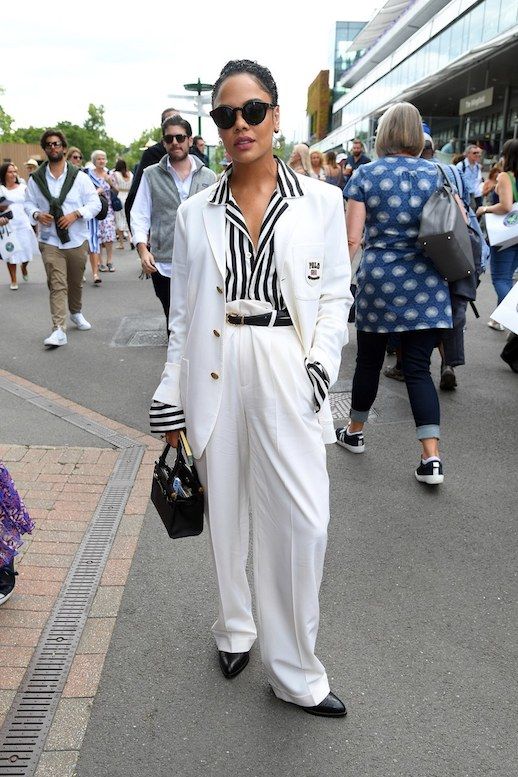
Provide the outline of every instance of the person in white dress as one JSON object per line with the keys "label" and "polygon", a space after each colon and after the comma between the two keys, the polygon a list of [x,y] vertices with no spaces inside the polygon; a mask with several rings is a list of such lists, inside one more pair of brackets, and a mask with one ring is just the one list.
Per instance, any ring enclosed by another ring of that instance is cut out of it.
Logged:
{"label": "person in white dress", "polygon": [[[133,173],[127,169],[127,165],[124,159],[118,159],[111,176],[115,186],[118,190],[118,196],[124,206],[126,200],[132,184],[133,178]],[[130,235],[125,213],[125,208],[119,211],[115,211],[115,218],[116,234],[120,249],[124,250],[124,239]]]}
{"label": "person in white dress", "polygon": [[25,182],[19,180],[15,166],[10,163],[4,163],[0,168],[0,197],[4,197],[3,204],[8,206],[8,210],[3,212],[12,212],[12,220],[0,215],[0,231],[6,232],[11,238],[10,242],[15,248],[8,252],[7,245],[4,246],[4,241],[0,241],[0,256],[6,263],[10,277],[10,290],[18,290],[17,275],[17,266],[21,264],[23,281],[28,281],[28,263],[32,260],[34,255],[39,255],[38,245],[36,237],[24,208],[26,186]]}

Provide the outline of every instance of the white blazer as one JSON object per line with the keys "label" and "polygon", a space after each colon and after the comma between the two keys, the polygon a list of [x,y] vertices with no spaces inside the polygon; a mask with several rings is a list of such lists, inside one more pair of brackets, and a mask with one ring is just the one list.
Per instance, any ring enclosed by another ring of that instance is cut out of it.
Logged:
{"label": "white blazer", "polygon": [[[153,399],[168,405],[181,407],[185,413],[187,434],[195,457],[201,456],[211,435],[219,410],[222,387],[225,316],[225,204],[217,205],[208,202],[216,188],[215,184],[185,201],[178,209],[172,266],[170,320],[170,336],[165,369]],[[353,300],[350,290],[351,273],[342,194],[338,187],[302,176],[297,176],[305,196],[289,200],[289,207],[275,226],[275,260],[283,297],[308,360],[320,362],[327,371],[332,385],[338,377],[342,346],[348,342],[347,318]],[[337,441],[328,398],[318,413],[325,444]]]}

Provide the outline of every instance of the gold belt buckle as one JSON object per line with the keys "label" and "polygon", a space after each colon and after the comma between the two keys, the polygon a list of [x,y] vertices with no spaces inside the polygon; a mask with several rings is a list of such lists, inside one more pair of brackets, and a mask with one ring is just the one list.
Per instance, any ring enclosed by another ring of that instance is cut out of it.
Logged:
{"label": "gold belt buckle", "polygon": [[[233,325],[244,325],[244,315],[242,315],[235,313],[228,313],[226,316],[227,323],[229,323]],[[240,319],[239,321],[230,321],[230,316]]]}

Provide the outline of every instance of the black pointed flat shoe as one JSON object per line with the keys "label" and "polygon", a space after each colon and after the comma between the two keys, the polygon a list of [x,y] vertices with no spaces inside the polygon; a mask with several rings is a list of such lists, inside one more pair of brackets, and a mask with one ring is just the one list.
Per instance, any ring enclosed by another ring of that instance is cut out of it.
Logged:
{"label": "black pointed flat shoe", "polygon": [[223,674],[228,680],[236,676],[245,668],[249,661],[250,656],[249,652],[232,653],[224,651],[219,651],[219,663]]}
{"label": "black pointed flat shoe", "polygon": [[318,716],[331,717],[343,717],[347,715],[347,711],[345,706],[341,700],[334,694],[331,691],[320,704],[308,707],[304,706],[300,708],[309,714]]}

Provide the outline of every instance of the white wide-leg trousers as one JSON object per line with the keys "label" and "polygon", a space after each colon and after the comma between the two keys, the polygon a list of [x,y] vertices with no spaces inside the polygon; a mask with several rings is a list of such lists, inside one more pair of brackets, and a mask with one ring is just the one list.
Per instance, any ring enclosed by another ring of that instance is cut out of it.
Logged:
{"label": "white wide-leg trousers", "polygon": [[273,689],[278,698],[304,706],[318,705],[330,692],[326,671],[314,653],[319,621],[319,589],[322,576],[329,516],[329,486],[322,432],[313,408],[311,383],[305,369],[302,347],[293,327],[226,326],[224,343],[223,394],[217,423],[197,469],[206,488],[207,516],[219,590],[219,616],[212,629],[219,649],[233,653],[249,651],[257,635],[246,572],[249,543],[249,512],[252,516],[254,575],[261,656]]}

